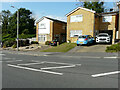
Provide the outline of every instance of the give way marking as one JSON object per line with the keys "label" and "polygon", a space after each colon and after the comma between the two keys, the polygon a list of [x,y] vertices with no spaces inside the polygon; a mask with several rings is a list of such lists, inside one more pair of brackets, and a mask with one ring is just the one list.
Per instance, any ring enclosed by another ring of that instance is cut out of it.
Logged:
{"label": "give way marking", "polygon": [[96,77],[107,76],[108,75],[119,74],[120,72],[120,71],[115,71],[113,72],[101,73],[100,74],[90,75],[95,78]]}

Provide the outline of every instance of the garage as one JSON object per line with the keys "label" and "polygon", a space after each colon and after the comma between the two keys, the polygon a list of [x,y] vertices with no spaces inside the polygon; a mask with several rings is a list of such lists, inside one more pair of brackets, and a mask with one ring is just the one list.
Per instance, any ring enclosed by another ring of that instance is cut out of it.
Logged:
{"label": "garage", "polygon": [[110,35],[111,39],[111,43],[112,43],[113,35],[113,30],[97,30],[96,35],[100,34],[101,33],[108,33]]}

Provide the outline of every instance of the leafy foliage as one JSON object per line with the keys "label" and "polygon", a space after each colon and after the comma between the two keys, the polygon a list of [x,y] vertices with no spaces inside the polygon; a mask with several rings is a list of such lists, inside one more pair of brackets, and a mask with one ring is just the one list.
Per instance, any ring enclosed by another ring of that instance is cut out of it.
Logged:
{"label": "leafy foliage", "polygon": [[116,52],[120,51],[120,43],[116,44],[114,44],[110,46],[109,45],[106,49],[106,52]]}
{"label": "leafy foliage", "polygon": [[[14,14],[10,14],[12,13],[8,10],[6,11],[4,10],[0,13],[2,13],[2,18],[1,16],[2,20],[2,42],[7,44],[5,45],[8,46],[7,43],[7,42],[11,41],[15,41],[17,36],[17,10]],[[32,17],[32,13],[31,11],[24,8],[20,8],[19,10],[18,8],[19,16],[19,38],[25,38],[23,39],[28,38],[35,36],[36,30],[34,23],[35,23],[35,19],[33,18]],[[8,44],[10,44],[9,42]]]}
{"label": "leafy foliage", "polygon": [[104,12],[104,6],[103,8],[104,2],[84,2],[84,7],[95,11],[98,13],[100,13]]}

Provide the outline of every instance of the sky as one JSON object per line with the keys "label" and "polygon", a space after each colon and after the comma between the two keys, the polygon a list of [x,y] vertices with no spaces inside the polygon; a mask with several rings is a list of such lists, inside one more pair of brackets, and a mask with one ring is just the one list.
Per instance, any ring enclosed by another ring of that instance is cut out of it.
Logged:
{"label": "sky", "polygon": [[[68,20],[67,19],[65,15],[77,7],[79,6],[75,5],[79,2],[2,2],[2,10],[10,10],[12,14],[13,13],[17,10],[16,9],[11,7],[11,6],[15,6],[17,8],[25,8],[30,10],[30,12],[31,10],[33,14],[32,15],[35,19],[36,17],[36,21],[41,18],[41,17],[46,16],[60,20],[64,21]],[[107,8],[111,8],[115,5],[111,2],[106,2],[105,5]]]}

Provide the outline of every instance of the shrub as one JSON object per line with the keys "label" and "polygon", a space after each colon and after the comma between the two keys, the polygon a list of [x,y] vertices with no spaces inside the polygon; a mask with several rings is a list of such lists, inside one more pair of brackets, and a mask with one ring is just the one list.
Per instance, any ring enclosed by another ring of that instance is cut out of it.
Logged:
{"label": "shrub", "polygon": [[36,41],[32,41],[31,44],[38,44],[38,42]]}
{"label": "shrub", "polygon": [[13,48],[17,48],[17,44],[16,43],[11,47]]}
{"label": "shrub", "polygon": [[68,43],[71,43],[71,40],[68,40]]}
{"label": "shrub", "polygon": [[3,44],[3,48],[6,48],[6,44]]}
{"label": "shrub", "polygon": [[21,46],[25,46],[29,45],[29,40],[19,40],[19,45]]}
{"label": "shrub", "polygon": [[50,45],[50,41],[46,41],[45,44],[46,45]]}
{"label": "shrub", "polygon": [[120,51],[120,43],[116,44],[114,44],[110,46],[109,45],[106,49],[106,52],[116,52]]}
{"label": "shrub", "polygon": [[9,47],[11,47],[15,42],[16,41],[9,40],[4,42],[4,46]]}

